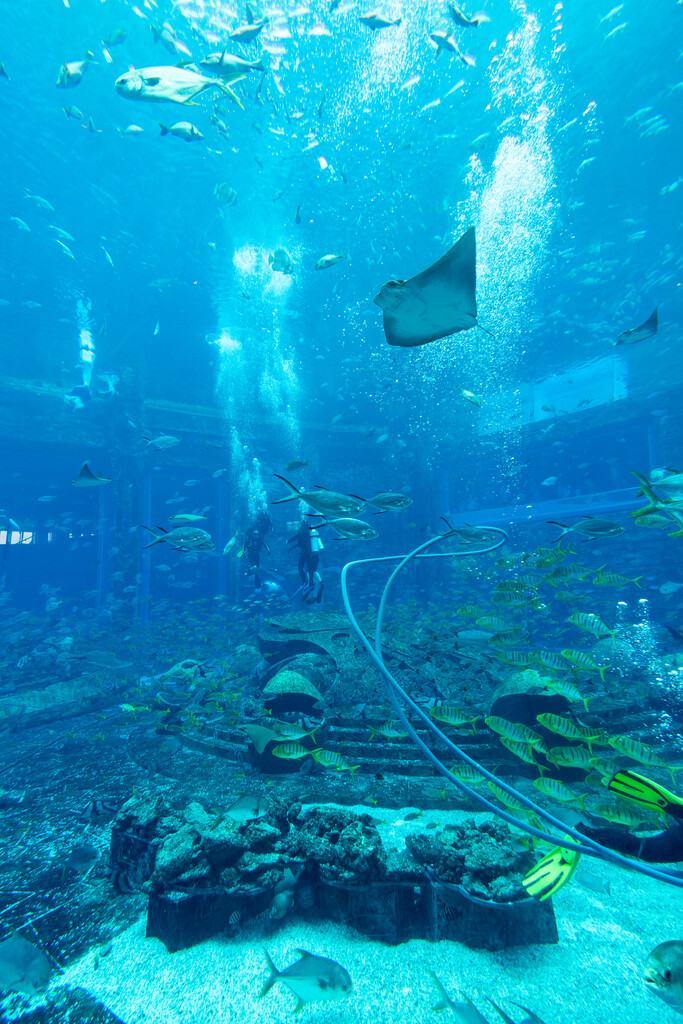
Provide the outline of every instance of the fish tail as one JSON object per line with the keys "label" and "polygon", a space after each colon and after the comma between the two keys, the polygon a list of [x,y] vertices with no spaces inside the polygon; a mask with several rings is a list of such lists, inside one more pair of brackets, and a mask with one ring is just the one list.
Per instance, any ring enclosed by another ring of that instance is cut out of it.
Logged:
{"label": "fish tail", "polygon": [[262,989],[259,994],[259,998],[263,998],[268,992],[280,976],[279,972],[273,962],[265,948],[264,947],[263,952],[265,956],[270,973],[269,977],[264,984]]}
{"label": "fish tail", "polygon": [[[238,96],[228,84],[217,80],[214,85],[223,91],[240,109],[244,110],[244,107]],[[233,79],[233,83],[240,80],[246,76],[243,75],[238,78]]]}
{"label": "fish tail", "polygon": [[493,1000],[486,996],[488,1002],[494,1007],[501,1017],[506,1024],[515,1024],[512,1018],[503,1011]]}
{"label": "fish tail", "polygon": [[291,496],[279,499],[270,504],[277,504],[297,499],[301,497],[300,493],[296,487],[288,480],[279,474],[272,474],[277,478],[283,481],[286,485],[293,493]]}
{"label": "fish tail", "polygon": [[170,130],[169,127],[160,122],[158,122],[160,128],[160,132],[161,136],[164,136],[168,134]]}
{"label": "fish tail", "polygon": [[451,1000],[438,977],[435,973],[430,971],[430,975],[437,990],[439,997],[439,1002],[432,1007],[432,1011],[439,1012],[451,1007]]}
{"label": "fish tail", "polygon": [[636,471],[631,471],[638,481],[640,485],[641,489],[636,496],[644,495],[648,498],[651,504],[657,504],[661,503],[654,490],[650,481],[643,475]]}
{"label": "fish tail", "polygon": [[163,535],[164,531],[161,533],[157,533],[151,528],[147,527],[143,525],[144,529],[148,530],[148,532],[152,533],[155,539],[148,544],[143,546],[143,549],[148,548],[161,541],[164,539]]}
{"label": "fish tail", "polygon": [[355,781],[354,774],[356,770],[360,767],[360,765],[350,766],[350,772],[352,780],[353,781]]}
{"label": "fish tail", "polygon": [[556,543],[558,543],[566,534],[570,532],[570,528],[564,524],[554,521],[547,521],[547,525],[555,525],[561,528],[563,532],[560,535],[557,539]]}

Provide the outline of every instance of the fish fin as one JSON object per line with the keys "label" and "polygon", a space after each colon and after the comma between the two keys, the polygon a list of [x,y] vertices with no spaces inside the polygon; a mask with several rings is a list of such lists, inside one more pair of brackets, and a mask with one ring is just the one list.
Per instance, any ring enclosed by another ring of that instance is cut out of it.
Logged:
{"label": "fish fin", "polygon": [[263,998],[281,975],[275,966],[269,954],[265,948],[263,948],[263,952],[266,958],[267,964],[271,974],[264,984],[258,998]]}
{"label": "fish fin", "polygon": [[[244,107],[238,96],[228,84],[217,80],[215,84],[220,89],[243,111]],[[247,76],[242,75],[237,78],[232,79],[232,83],[234,84]]]}
{"label": "fish fin", "polygon": [[643,475],[637,471],[631,471],[641,485],[641,489],[636,496],[647,496],[653,504],[659,500],[654,491],[652,482]]}
{"label": "fish fin", "polygon": [[143,550],[150,547],[164,539],[163,537],[155,533],[155,531],[151,528],[147,527],[143,524],[142,528],[146,529],[149,532],[153,534],[155,539],[148,544],[143,546]]}
{"label": "fish fin", "polygon": [[[513,1003],[513,1005],[522,1010],[528,1015],[527,1024],[543,1024],[539,1017],[531,1010],[524,1006],[520,1004]],[[523,1021],[522,1024],[526,1024]]]}
{"label": "fish fin", "polygon": [[439,1002],[435,1005],[431,1007],[434,1012],[440,1012],[451,1007],[452,1002],[439,978],[434,972],[430,971],[429,973],[437,990],[439,997]]}
{"label": "fish fin", "polygon": [[490,998],[486,997],[488,1002],[491,1004],[502,1018],[505,1024],[515,1024],[515,1021],[509,1016]]}
{"label": "fish fin", "polygon": [[291,496],[284,498],[278,499],[270,504],[277,504],[301,498],[301,495],[297,488],[286,478],[278,474],[274,473],[273,476],[283,481],[286,485],[293,493]]}

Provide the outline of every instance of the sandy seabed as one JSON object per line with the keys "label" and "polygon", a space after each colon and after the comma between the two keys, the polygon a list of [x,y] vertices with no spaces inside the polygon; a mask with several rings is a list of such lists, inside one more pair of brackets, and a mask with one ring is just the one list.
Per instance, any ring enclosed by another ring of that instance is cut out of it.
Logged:
{"label": "sandy seabed", "polygon": [[[676,1024],[682,1017],[646,990],[642,978],[644,961],[655,946],[668,939],[683,939],[683,890],[602,862],[584,858],[584,877],[591,887],[582,882],[581,872],[553,899],[560,943],[487,952],[451,941],[431,942],[414,940],[394,947],[372,942],[349,928],[330,923],[308,924],[293,916],[276,928],[272,922],[250,921],[237,940],[218,938],[170,955],[158,939],[146,939],[144,918],[117,937],[108,956],[98,958],[96,949],[69,967],[56,984],[81,985],[127,1024],[273,1024],[288,1019],[297,1001],[284,983],[277,983],[263,999],[257,997],[269,973],[262,950],[265,946],[281,971],[298,958],[297,947],[339,961],[351,975],[354,991],[344,1000],[309,1004],[296,1019],[313,1024],[414,1024],[458,1017],[449,1012],[441,1017],[431,1009],[438,1000],[429,972],[435,972],[454,1001],[464,991],[492,1024],[501,1020],[485,998],[492,998],[518,1022],[525,1016],[515,1003],[531,1009],[547,1024]],[[404,811],[372,811],[397,826],[386,829],[385,846],[402,845]],[[441,822],[475,816],[450,813],[438,815]],[[594,891],[599,883],[609,883],[610,893]],[[436,812],[425,812],[423,824]]]}

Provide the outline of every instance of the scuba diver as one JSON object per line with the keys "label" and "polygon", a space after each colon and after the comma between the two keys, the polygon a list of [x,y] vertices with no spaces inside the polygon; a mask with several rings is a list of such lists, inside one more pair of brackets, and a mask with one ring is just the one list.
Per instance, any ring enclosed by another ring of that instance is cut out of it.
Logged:
{"label": "scuba diver", "polygon": [[[573,825],[575,831],[619,854],[652,864],[683,862],[683,800],[660,785],[628,769],[617,771],[608,784],[608,789],[615,794],[662,816],[667,815],[674,819],[675,824],[655,835],[639,836],[624,828],[614,827],[594,827],[581,820]],[[528,894],[542,901],[553,895],[571,879],[579,863],[580,854],[556,846],[521,881]],[[671,870],[671,874],[683,877],[683,872]]]}
{"label": "scuba diver", "polygon": [[317,530],[302,520],[297,533],[287,541],[288,546],[297,545],[300,552],[298,562],[298,570],[302,585],[295,593],[293,600],[300,598],[303,603],[310,604],[320,604],[323,596],[324,582],[318,568],[320,552],[324,549]]}
{"label": "scuba diver", "polygon": [[272,525],[271,517],[266,510],[262,509],[256,516],[247,530],[243,549],[247,556],[249,564],[249,572],[254,574],[255,584],[255,589],[259,590],[261,586],[260,565],[261,551],[264,545],[264,540]]}
{"label": "scuba diver", "polygon": [[2,552],[0,555],[0,589],[4,589],[6,581],[7,569],[7,562],[9,555],[9,551],[11,544],[11,532],[20,532],[20,527],[4,510],[0,510],[0,532],[6,531],[6,536],[5,543],[2,547]]}
{"label": "scuba diver", "polygon": [[607,787],[610,791],[638,805],[656,813],[669,815],[676,823],[656,835],[643,837],[635,835],[626,829],[607,827],[595,827],[580,823],[575,829],[616,852],[650,863],[663,863],[683,861],[683,800],[660,785],[630,770],[620,770],[613,777]]}

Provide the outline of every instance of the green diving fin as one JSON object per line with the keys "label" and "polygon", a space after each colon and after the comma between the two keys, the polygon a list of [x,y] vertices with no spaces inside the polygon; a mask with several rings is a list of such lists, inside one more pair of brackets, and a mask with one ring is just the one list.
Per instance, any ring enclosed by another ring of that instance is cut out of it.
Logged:
{"label": "green diving fin", "polygon": [[635,803],[659,813],[665,813],[683,824],[683,798],[677,796],[662,786],[630,770],[619,770],[613,777],[607,786],[610,791]]}
{"label": "green diving fin", "polygon": [[552,851],[537,864],[522,880],[522,884],[530,896],[538,897],[539,901],[543,901],[553,895],[569,881],[573,875],[580,860],[580,854],[573,851],[565,850],[556,846]]}

